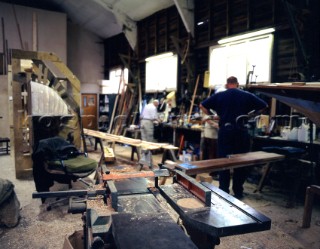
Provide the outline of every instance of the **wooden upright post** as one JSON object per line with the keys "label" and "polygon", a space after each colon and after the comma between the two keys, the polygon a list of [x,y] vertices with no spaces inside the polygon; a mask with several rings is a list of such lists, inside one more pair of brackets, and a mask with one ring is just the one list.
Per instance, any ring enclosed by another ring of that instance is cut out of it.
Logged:
{"label": "wooden upright post", "polygon": [[192,97],[192,101],[190,107],[188,118],[188,123],[190,122],[190,118],[191,116],[194,103],[195,98],[197,91],[198,86],[200,77],[200,75],[197,76],[196,84],[194,90],[193,96]]}

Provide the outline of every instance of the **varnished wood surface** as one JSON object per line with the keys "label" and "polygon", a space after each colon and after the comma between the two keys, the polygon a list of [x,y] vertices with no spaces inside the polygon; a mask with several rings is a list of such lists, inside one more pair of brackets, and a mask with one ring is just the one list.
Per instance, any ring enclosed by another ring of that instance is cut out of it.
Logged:
{"label": "varnished wood surface", "polygon": [[102,180],[106,181],[107,180],[116,180],[120,179],[137,178],[154,177],[155,177],[155,175],[153,171],[141,171],[139,172],[133,172],[117,173],[103,174],[102,176]]}
{"label": "varnished wood surface", "polygon": [[221,158],[206,160],[197,161],[193,161],[190,163],[193,168],[187,168],[187,169],[180,164],[175,164],[175,167],[180,169],[184,172],[189,175],[193,175],[201,173],[208,173],[216,171],[229,169],[233,168],[249,166],[268,163],[278,161],[284,159],[284,156],[280,154],[272,153],[261,151],[257,151],[255,152],[251,152],[240,154],[234,154],[227,158]]}
{"label": "varnished wood surface", "polygon": [[249,87],[253,89],[273,89],[284,90],[282,89],[289,90],[310,91],[316,91],[320,92],[320,83],[318,82],[316,83],[308,83],[304,84],[292,83],[288,84],[284,83],[280,83],[276,84],[276,83],[264,85],[250,85]]}

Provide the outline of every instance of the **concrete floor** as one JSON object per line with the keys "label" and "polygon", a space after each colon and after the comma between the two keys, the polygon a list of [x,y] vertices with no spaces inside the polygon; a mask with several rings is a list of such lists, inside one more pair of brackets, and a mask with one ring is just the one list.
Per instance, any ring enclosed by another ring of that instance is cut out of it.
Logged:
{"label": "concrete floor", "polygon": [[[271,230],[260,232],[221,238],[221,243],[214,248],[219,249],[320,249],[320,209],[318,203],[314,206],[312,218],[311,227],[307,229],[301,228],[303,209],[303,199],[297,200],[296,205],[292,208],[286,208],[287,198],[286,193],[278,188],[267,186],[264,188],[262,193],[253,193],[257,185],[245,182],[245,197],[242,201],[271,218],[272,222],[272,226]],[[12,156],[0,155],[0,177],[7,179],[13,182],[15,186],[15,191],[21,206],[19,224],[14,228],[8,228],[0,227],[0,249],[53,249],[62,248],[65,240],[66,236],[71,235],[74,231],[82,229],[81,214],[72,215],[67,213],[67,206],[63,205],[48,211],[39,199],[32,199],[32,194],[35,190],[33,179],[19,180],[15,178],[15,170]],[[117,158],[122,158],[130,160],[129,156],[131,151],[130,147],[116,146],[115,152]],[[161,158],[161,154],[153,156],[156,164]],[[63,185],[55,184],[54,188],[59,189],[63,189],[67,187]],[[90,151],[90,156],[94,158],[98,158],[99,154]],[[212,183],[217,185],[217,181],[213,180]]]}

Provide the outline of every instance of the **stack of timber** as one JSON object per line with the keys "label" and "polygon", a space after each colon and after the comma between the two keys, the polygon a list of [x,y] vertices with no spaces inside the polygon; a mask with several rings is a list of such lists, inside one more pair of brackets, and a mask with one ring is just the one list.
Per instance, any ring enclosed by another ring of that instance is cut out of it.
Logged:
{"label": "stack of timber", "polygon": [[122,84],[123,86],[124,87],[120,90],[119,88],[119,93],[116,99],[113,111],[109,129],[109,133],[116,134],[114,135],[119,135],[124,133],[124,128],[128,126],[129,124],[134,122],[134,116],[132,119],[133,113],[137,112],[138,102],[138,98],[137,91],[135,91],[135,85],[130,83],[126,84]]}

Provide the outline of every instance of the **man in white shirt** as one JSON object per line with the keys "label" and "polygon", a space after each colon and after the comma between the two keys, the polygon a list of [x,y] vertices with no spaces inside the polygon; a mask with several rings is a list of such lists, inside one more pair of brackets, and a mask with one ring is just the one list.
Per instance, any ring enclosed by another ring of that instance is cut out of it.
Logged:
{"label": "man in white shirt", "polygon": [[141,131],[141,139],[145,141],[153,142],[154,140],[154,135],[153,137],[154,131],[154,122],[157,122],[158,120],[158,115],[157,108],[159,104],[159,101],[157,100],[153,100],[153,101],[145,106],[142,112],[141,117],[140,123]]}
{"label": "man in white shirt", "polygon": [[202,122],[204,122],[204,129],[202,135],[201,144],[202,149],[201,147],[202,156],[201,160],[205,160],[217,158],[217,148],[218,128],[219,126],[217,120],[215,120],[208,115],[204,115]]}

